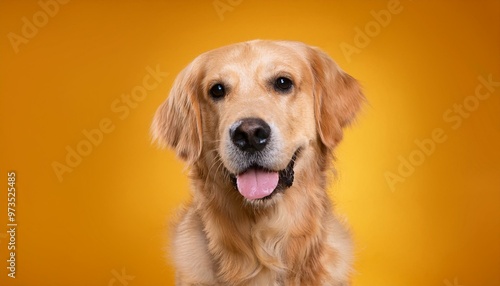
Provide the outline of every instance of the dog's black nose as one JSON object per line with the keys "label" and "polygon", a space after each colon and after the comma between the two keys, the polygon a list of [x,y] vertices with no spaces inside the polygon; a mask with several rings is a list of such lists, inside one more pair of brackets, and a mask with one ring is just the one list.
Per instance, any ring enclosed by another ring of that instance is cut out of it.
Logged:
{"label": "dog's black nose", "polygon": [[243,151],[254,152],[263,150],[269,140],[271,133],[270,126],[266,122],[261,119],[257,118],[245,118],[235,124],[230,130],[230,136],[232,141],[239,149]]}

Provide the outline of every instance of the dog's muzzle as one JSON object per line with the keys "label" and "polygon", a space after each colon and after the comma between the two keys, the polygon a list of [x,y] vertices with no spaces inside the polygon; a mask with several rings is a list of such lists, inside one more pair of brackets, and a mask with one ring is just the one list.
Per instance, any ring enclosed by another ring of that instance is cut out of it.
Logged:
{"label": "dog's muzzle", "polygon": [[[287,189],[293,184],[294,178],[294,172],[293,167],[299,151],[297,150],[289,162],[285,169],[277,171],[268,169],[258,163],[259,159],[237,175],[231,175],[232,182],[237,189],[246,199],[251,200],[267,199],[278,192]],[[250,157],[257,158],[264,156],[263,153],[271,138],[271,128],[266,122],[258,118],[246,118],[239,121],[232,126],[229,132],[232,143],[242,152]]]}

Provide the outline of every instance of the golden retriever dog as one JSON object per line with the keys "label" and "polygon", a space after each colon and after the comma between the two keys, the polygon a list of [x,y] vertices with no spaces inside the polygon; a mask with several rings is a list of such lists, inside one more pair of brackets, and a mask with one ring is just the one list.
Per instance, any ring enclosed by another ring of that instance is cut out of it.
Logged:
{"label": "golden retriever dog", "polygon": [[365,99],[356,80],[344,72],[322,51],[299,42],[255,40],[219,48],[200,55],[179,74],[167,99],[156,112],[152,126],[152,138],[173,149],[179,157],[186,161],[192,186],[192,200],[182,212],[173,230],[171,253],[176,269],[176,285],[349,285],[353,257],[350,235],[346,228],[334,214],[327,192],[328,173],[332,173],[333,150],[342,139],[344,129],[352,120]]}

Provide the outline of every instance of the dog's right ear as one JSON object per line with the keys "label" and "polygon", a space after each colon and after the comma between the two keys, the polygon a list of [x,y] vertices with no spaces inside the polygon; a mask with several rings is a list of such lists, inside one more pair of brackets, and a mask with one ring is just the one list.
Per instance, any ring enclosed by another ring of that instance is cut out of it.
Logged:
{"label": "dog's right ear", "polygon": [[177,77],[167,99],[156,111],[151,128],[151,133],[154,141],[158,142],[162,146],[166,146],[174,149],[179,157],[191,164],[198,159],[201,153],[202,145],[202,129],[200,109],[198,96],[199,78],[199,69],[195,67],[194,61],[184,69]]}

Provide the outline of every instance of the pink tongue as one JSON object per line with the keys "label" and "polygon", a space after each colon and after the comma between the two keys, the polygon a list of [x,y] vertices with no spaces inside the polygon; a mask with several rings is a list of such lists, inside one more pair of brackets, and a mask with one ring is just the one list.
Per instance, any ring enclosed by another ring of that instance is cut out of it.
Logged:
{"label": "pink tongue", "polygon": [[262,170],[250,169],[245,172],[237,176],[237,187],[240,193],[246,198],[250,200],[259,199],[263,198],[270,195],[274,190],[278,184],[279,178],[278,172],[269,172]]}

